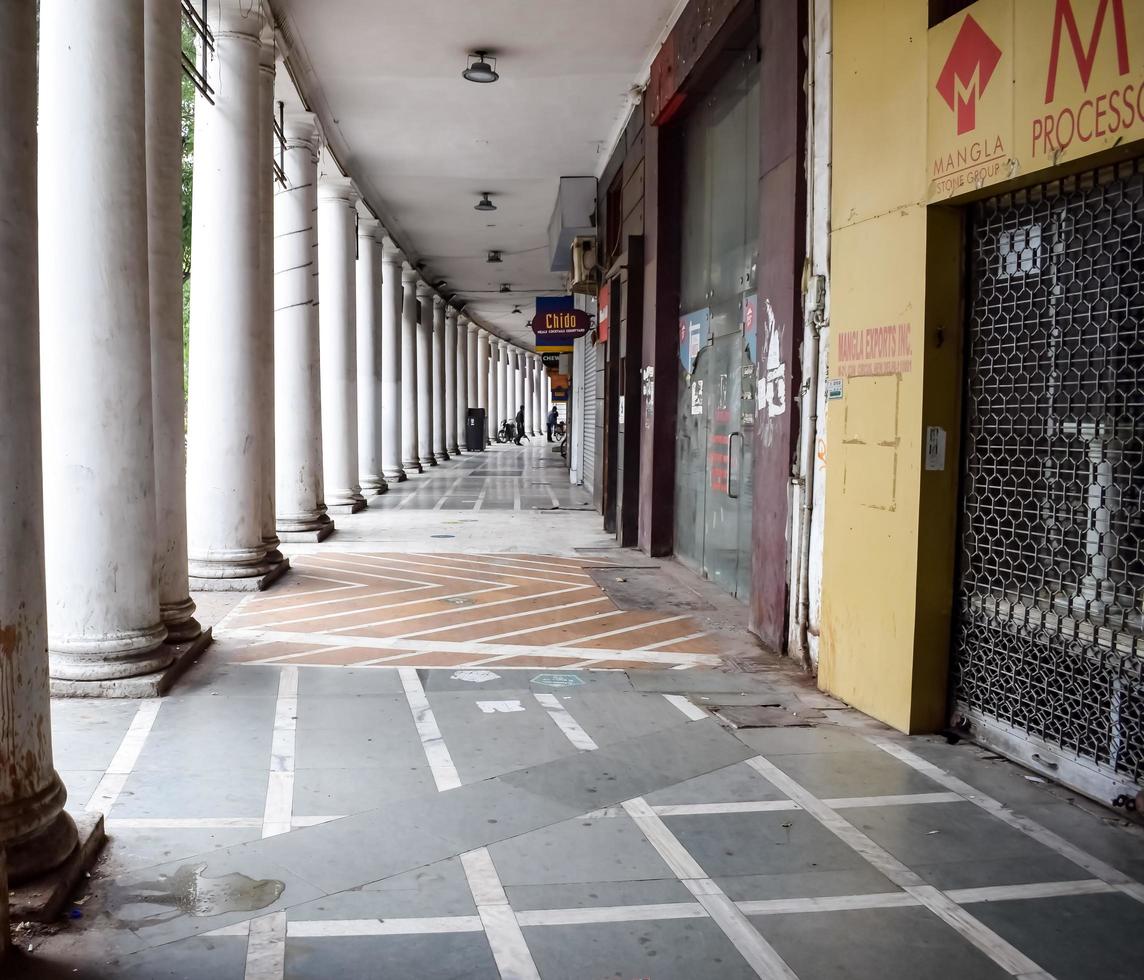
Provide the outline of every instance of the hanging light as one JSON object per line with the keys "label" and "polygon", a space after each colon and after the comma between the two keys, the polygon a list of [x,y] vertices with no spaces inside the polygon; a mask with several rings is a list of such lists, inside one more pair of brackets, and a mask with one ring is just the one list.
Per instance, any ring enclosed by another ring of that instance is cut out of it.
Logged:
{"label": "hanging light", "polygon": [[489,192],[482,192],[482,198],[475,206],[475,210],[483,212],[489,212],[496,211],[497,207],[491,200]]}
{"label": "hanging light", "polygon": [[487,263],[502,263],[502,253],[497,250],[490,250],[487,255]]}
{"label": "hanging light", "polygon": [[504,283],[506,284],[501,284],[499,291],[502,294],[507,294],[511,292],[510,284]]}
{"label": "hanging light", "polygon": [[464,78],[472,82],[486,84],[496,82],[500,77],[495,69],[496,63],[495,57],[489,57],[488,52],[478,51],[470,54],[467,67],[462,74]]}

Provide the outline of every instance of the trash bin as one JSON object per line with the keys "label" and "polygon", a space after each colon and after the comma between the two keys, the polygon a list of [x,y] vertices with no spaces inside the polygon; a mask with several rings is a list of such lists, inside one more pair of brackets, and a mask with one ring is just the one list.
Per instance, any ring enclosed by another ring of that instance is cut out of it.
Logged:
{"label": "trash bin", "polygon": [[477,408],[468,408],[466,419],[466,452],[479,452],[485,450],[486,414],[485,409]]}

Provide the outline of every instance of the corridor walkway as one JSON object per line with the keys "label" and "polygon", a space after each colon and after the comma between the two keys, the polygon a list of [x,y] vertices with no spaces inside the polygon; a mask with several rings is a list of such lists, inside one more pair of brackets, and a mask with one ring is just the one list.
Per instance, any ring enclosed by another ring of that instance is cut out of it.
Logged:
{"label": "corridor walkway", "polygon": [[1144,974],[1144,837],[1137,828],[969,744],[899,736],[823,695],[794,667],[752,651],[740,607],[674,565],[614,549],[579,491],[567,489],[545,446],[464,456],[410,481],[351,518],[324,544],[291,549],[294,571],[268,592],[240,599],[203,596],[218,641],[168,697],[146,702],[64,700],[53,703],[55,747],[74,809],[104,812],[111,841],[71,919],[23,933],[6,978],[325,980],[332,978],[791,978],[1138,978]]}

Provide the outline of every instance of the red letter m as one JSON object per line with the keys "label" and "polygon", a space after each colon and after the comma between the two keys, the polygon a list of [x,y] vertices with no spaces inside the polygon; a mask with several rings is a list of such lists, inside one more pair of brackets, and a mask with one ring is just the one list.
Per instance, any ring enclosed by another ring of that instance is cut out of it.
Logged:
{"label": "red letter m", "polygon": [[1084,47],[1070,0],[1057,0],[1055,13],[1045,100],[1046,105],[1054,101],[1061,44],[1062,26],[1067,29],[1083,86],[1086,91],[1092,74],[1108,8],[1111,1],[1116,39],[1119,74],[1124,76],[1130,70],[1123,0],[1100,0],[1088,46]]}

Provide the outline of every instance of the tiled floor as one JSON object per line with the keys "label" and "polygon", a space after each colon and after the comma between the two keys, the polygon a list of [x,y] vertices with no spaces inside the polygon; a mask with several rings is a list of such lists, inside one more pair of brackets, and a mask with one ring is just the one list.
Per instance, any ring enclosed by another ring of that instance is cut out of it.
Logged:
{"label": "tiled floor", "polygon": [[[86,895],[56,934],[22,937],[34,950],[0,969],[13,978],[208,978],[212,980],[326,980],[330,978],[804,978],[1139,978],[1144,972],[1144,838],[1138,829],[970,745],[900,737],[823,696],[788,664],[761,661],[747,674],[706,659],[742,639],[704,613],[662,625],[709,635],[659,646],[664,610],[614,611],[584,567],[623,559],[592,560],[572,549],[602,547],[594,514],[570,514],[542,549],[544,514],[492,511],[447,551],[406,527],[394,541],[393,516],[376,507],[341,523],[327,546],[296,551],[296,571],[270,593],[229,606],[215,645],[168,698],[151,702],[57,701],[53,720],[56,754],[75,808],[104,812],[112,840]],[[730,728],[716,720],[722,708],[764,704],[806,727]],[[550,603],[581,595],[610,618],[594,622]],[[687,648],[674,663],[648,656],[673,645]],[[449,602],[462,591],[477,592],[472,607]]]}

